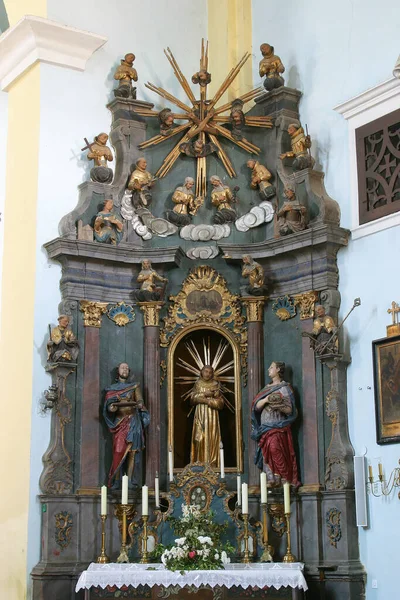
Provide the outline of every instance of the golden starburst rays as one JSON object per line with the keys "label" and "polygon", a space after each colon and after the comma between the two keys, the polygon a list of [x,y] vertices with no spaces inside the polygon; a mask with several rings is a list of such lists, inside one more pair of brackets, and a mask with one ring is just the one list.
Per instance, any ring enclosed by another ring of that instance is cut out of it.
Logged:
{"label": "golden starburst rays", "polygon": [[225,394],[233,394],[233,390],[223,384],[234,384],[235,380],[234,375],[229,375],[230,372],[234,371],[234,359],[223,363],[222,360],[229,347],[228,341],[221,340],[214,355],[212,354],[210,338],[203,338],[202,343],[199,349],[192,339],[185,343],[185,347],[193,362],[192,364],[181,358],[178,359],[177,364],[191,375],[174,376],[174,380],[180,385],[190,386],[188,390],[183,393],[182,399],[186,400],[191,396],[194,385],[200,376],[201,371],[204,366],[209,365],[214,369],[214,376],[220,384],[221,395],[228,409],[233,413],[235,412],[233,404],[227,399]]}
{"label": "golden starburst rays", "polygon": [[[196,196],[198,205],[203,201],[206,193],[206,155],[215,152],[230,178],[236,177],[236,172],[232,163],[226,152],[221,145],[219,138],[225,138],[239,147],[252,154],[259,154],[260,148],[242,136],[233,135],[224,125],[232,122],[232,109],[237,102],[242,106],[257,97],[263,92],[263,88],[258,87],[219,107],[216,105],[235,79],[251,55],[247,51],[236,66],[229,72],[212,99],[207,100],[207,87],[211,80],[211,76],[208,72],[208,45],[203,38],[201,46],[200,71],[193,76],[192,81],[200,85],[200,100],[196,98],[188,82],[171,51],[168,47],[164,52],[180,85],[185,93],[191,105],[186,104],[164,89],[148,82],[145,86],[184,112],[171,113],[172,119],[187,121],[183,124],[171,127],[169,131],[155,136],[139,145],[141,149],[152,147],[180,134],[183,134],[172,149],[164,159],[162,164],[156,173],[157,177],[161,178],[167,175],[181,154],[182,144],[194,143],[198,140],[204,148],[210,143],[211,151],[194,151],[191,155],[197,160],[196,179]],[[270,117],[262,116],[243,116],[243,126],[271,128],[273,123]],[[135,111],[143,117],[159,117],[158,111],[136,108]],[[222,115],[229,111],[230,115]]]}

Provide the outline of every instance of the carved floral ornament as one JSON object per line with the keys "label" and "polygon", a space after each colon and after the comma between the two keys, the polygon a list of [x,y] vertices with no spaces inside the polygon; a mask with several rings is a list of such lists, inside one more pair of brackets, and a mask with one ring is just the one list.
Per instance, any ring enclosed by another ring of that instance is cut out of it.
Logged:
{"label": "carved floral ornament", "polygon": [[84,324],[85,327],[93,327],[100,328],[102,316],[106,311],[108,303],[104,302],[96,302],[85,300],[80,300],[80,310],[83,312]]}

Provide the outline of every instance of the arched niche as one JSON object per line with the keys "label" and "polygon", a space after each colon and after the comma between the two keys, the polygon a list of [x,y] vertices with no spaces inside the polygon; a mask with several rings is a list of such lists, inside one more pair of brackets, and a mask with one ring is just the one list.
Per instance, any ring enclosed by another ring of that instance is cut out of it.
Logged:
{"label": "arched niche", "polygon": [[[191,388],[190,384],[184,385],[181,378],[190,376],[190,371],[182,367],[182,360],[199,371],[196,361],[188,349],[188,344],[193,350],[193,343],[204,363],[204,342],[210,354],[210,358],[212,363],[221,344],[227,347],[219,365],[223,365],[232,361],[232,369],[216,377],[220,380],[226,373],[233,378],[232,382],[220,381],[224,388],[224,396],[228,401],[219,413],[221,439],[224,445],[225,471],[235,472],[243,469],[242,442],[242,428],[241,405],[240,348],[236,339],[229,329],[220,326],[216,324],[196,324],[185,328],[178,333],[169,347],[167,362],[168,384],[168,445],[172,447],[174,459],[174,469],[180,470],[190,463],[190,450],[194,411],[191,405],[189,392]],[[192,377],[196,379],[196,374],[192,371]],[[229,403],[233,410],[229,408]]]}

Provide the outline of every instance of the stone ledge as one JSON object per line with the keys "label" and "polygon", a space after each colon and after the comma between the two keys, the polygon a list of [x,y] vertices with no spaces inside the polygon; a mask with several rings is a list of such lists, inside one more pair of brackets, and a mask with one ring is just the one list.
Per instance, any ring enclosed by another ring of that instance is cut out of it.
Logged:
{"label": "stone ledge", "polygon": [[14,81],[36,62],[42,62],[83,71],[88,60],[94,52],[104,45],[107,40],[104,36],[66,26],[56,22],[39,17],[27,15],[0,36],[0,54],[2,58],[0,64],[0,88],[7,91]]}
{"label": "stone ledge", "polygon": [[280,238],[266,240],[262,242],[246,244],[219,244],[219,246],[225,256],[226,259],[236,261],[241,259],[243,254],[250,254],[255,259],[264,258],[268,258],[282,254],[287,254],[298,250],[329,243],[339,247],[348,245],[349,230],[343,228],[331,225],[318,225],[304,231]]}
{"label": "stone ledge", "polygon": [[60,260],[66,257],[72,257],[84,261],[87,259],[104,261],[109,263],[138,264],[142,262],[144,256],[156,264],[164,264],[173,263],[180,266],[182,260],[185,256],[183,251],[179,246],[162,248],[147,248],[135,246],[127,243],[122,243],[117,246],[113,246],[90,241],[78,240],[74,240],[66,238],[57,238],[43,245],[50,259]]}

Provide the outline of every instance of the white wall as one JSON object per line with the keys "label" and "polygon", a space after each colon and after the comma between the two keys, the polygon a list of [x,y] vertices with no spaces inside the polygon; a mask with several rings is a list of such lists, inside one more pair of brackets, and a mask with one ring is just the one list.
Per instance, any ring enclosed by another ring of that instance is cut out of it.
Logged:
{"label": "white wall", "polygon": [[106,0],[71,0],[67,3],[56,0],[48,0],[48,17],[61,23],[107,36],[109,41],[90,60],[84,73],[47,65],[41,65],[41,123],[37,230],[37,245],[32,423],[30,512],[29,523],[28,572],[40,559],[40,507],[37,497],[39,493],[38,483],[42,468],[42,456],[47,448],[49,440],[50,415],[40,416],[39,404],[43,391],[50,385],[50,377],[45,372],[47,335],[49,322],[55,325],[60,299],[59,284],[61,273],[59,264],[50,264],[42,247],[44,243],[58,236],[58,224],[61,218],[75,207],[78,199],[77,186],[88,178],[89,162],[81,157],[84,137],[91,139],[101,131],[109,131],[111,119],[106,105],[113,97],[111,90],[114,86],[113,71],[125,53],[132,51],[136,54],[136,67],[139,75],[138,98],[158,102],[154,95],[143,87],[145,81],[161,84],[183,99],[163,50],[170,45],[183,71],[191,76],[198,68],[201,37],[206,36],[207,20],[207,0],[192,2],[185,0],[141,2],[137,0],[120,0],[113,2]]}
{"label": "white wall", "polygon": [[[337,0],[333,3],[314,0],[299,0],[277,1],[253,0],[253,31],[254,65],[256,71],[260,58],[258,48],[262,42],[272,43],[286,67],[286,84],[304,92],[300,107],[302,124],[307,123],[313,140],[312,153],[326,174],[326,187],[330,195],[340,203],[342,214],[342,226],[349,228],[351,223],[349,176],[348,132],[346,121],[332,110],[334,106],[390,78],[400,49],[399,37],[400,13],[397,0]],[[386,312],[392,300],[400,301],[397,274],[397,259],[400,248],[400,230],[396,227],[350,243],[348,248],[340,251],[338,258],[343,316],[351,306],[355,297],[361,296],[362,304],[347,321],[346,333],[351,345],[352,362],[348,372],[348,392],[350,436],[357,455],[363,452],[365,446],[376,467],[377,459],[381,458],[387,473],[397,465],[400,454],[398,445],[378,446],[376,442],[371,341],[385,336],[390,319]],[[396,492],[388,499],[369,498],[371,527],[360,531],[361,558],[368,573],[367,600],[382,600],[395,597],[398,589],[398,541],[400,532],[399,503]],[[371,589],[372,578],[378,580],[378,589]],[[257,69],[255,83],[259,81]]]}

